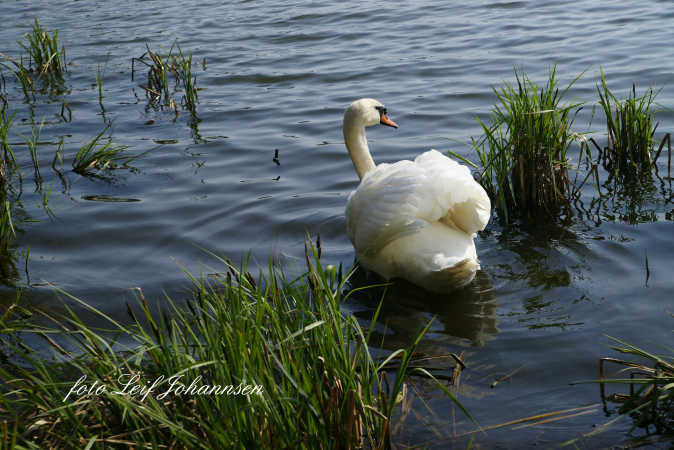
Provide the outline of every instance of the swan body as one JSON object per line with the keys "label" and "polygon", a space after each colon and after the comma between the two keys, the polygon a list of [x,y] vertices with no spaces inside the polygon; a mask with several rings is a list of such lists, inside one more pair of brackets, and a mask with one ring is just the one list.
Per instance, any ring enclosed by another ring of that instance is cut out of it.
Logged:
{"label": "swan body", "polygon": [[432,149],[420,155],[414,161],[404,160],[391,164],[374,165],[365,136],[365,127],[382,123],[397,128],[396,124],[389,119],[383,104],[373,99],[361,99],[351,104],[344,115],[344,133],[346,145],[361,182],[357,189],[350,194],[346,208],[347,232],[362,266],[388,279],[402,278],[432,291],[444,292],[470,283],[480,267],[473,240],[477,231],[484,229],[490,219],[491,204],[486,192],[473,178],[468,168]]}

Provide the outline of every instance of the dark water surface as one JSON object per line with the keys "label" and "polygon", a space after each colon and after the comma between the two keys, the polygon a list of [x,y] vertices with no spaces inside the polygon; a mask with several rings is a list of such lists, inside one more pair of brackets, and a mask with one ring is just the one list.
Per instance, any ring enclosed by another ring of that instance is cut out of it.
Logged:
{"label": "dark water surface", "polygon": [[[495,99],[491,87],[513,79],[513,67],[523,67],[533,81],[544,83],[549,68],[556,63],[563,87],[584,70],[586,74],[569,90],[568,99],[588,102],[574,124],[576,130],[606,140],[599,111],[590,125],[601,66],[611,89],[623,97],[635,82],[638,89],[663,88],[657,99],[663,108],[674,108],[672,25],[674,7],[667,2],[524,1],[518,2],[336,2],[154,2],[1,2],[0,52],[15,58],[21,53],[17,41],[37,17],[47,29],[56,29],[67,50],[69,93],[24,104],[21,89],[5,70],[10,110],[18,110],[12,141],[21,143],[33,124],[45,121],[41,142],[64,140],[66,168],[78,147],[112,121],[114,142],[128,146],[130,155],[153,150],[133,163],[135,170],[116,170],[108,181],[67,173],[67,190],[50,168],[56,145],[39,147],[45,188],[54,185],[49,203],[54,219],[42,209],[42,196],[27,177],[22,198],[24,215],[37,222],[21,222],[16,252],[19,283],[32,285],[24,294],[30,303],[58,310],[60,304],[44,281],[52,282],[118,318],[125,317],[124,302],[132,297],[128,289],[140,286],[148,298],[160,298],[162,291],[177,295],[186,285],[180,265],[196,273],[218,264],[198,249],[198,245],[239,260],[250,252],[253,261],[265,264],[271,256],[288,262],[304,256],[304,231],[321,234],[325,263],[351,265],[354,254],[345,232],[344,205],[358,180],[342,142],[342,112],[351,101],[366,96],[382,100],[400,129],[369,129],[368,134],[376,163],[408,159],[428,149],[450,150],[476,161],[469,138],[482,135],[474,116],[486,118]],[[503,228],[494,221],[476,240],[483,270],[469,290],[439,298],[402,285],[388,298],[384,310],[386,349],[406,345],[429,317],[438,316],[422,348],[429,353],[466,352],[459,398],[484,427],[544,412],[600,403],[597,385],[568,385],[573,381],[598,378],[598,357],[612,355],[605,333],[658,353],[672,343],[674,225],[670,186],[657,184],[652,192],[606,202],[594,214],[560,225]],[[197,123],[188,114],[150,108],[138,78],[131,82],[131,57],[143,55],[146,42],[153,50],[168,50],[176,37],[184,50],[193,52],[200,90]],[[466,438],[452,442],[450,436],[472,430],[459,411],[453,425],[451,404],[436,388],[421,383],[417,400],[414,411],[399,431],[399,442],[466,448]],[[474,446],[484,447],[550,446],[591,431],[607,419],[599,406],[590,413],[534,427],[496,430],[475,436]],[[582,447],[606,446],[624,440],[631,423],[623,420],[607,433],[580,442]],[[350,307],[366,321],[377,304],[373,296],[361,296]],[[674,130],[674,113],[662,110],[657,137]],[[105,61],[102,114],[96,86],[96,71]],[[58,116],[63,100],[71,106],[73,121],[67,124]],[[1,288],[0,302],[13,300],[13,289]],[[22,267],[26,247],[30,248],[27,279]],[[515,372],[509,379],[489,388],[494,379]],[[27,152],[19,151],[22,165],[31,167]],[[660,172],[666,172],[666,159],[660,158]],[[278,149],[280,166],[272,161]],[[584,197],[593,196],[588,184]]]}

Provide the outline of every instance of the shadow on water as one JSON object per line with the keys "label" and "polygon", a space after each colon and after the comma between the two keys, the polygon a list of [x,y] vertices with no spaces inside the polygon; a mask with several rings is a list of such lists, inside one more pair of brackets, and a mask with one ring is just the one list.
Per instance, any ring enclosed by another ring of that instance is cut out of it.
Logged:
{"label": "shadow on water", "polygon": [[[482,346],[490,337],[498,332],[496,311],[498,303],[491,286],[489,278],[485,272],[478,271],[475,280],[465,288],[443,294],[433,293],[403,280],[397,279],[386,286],[361,290],[353,294],[352,298],[367,309],[353,312],[360,320],[369,320],[383,297],[383,302],[379,323],[386,324],[386,330],[377,329],[373,335],[373,342],[383,341],[385,347],[393,347],[406,340],[424,326],[432,316],[437,316],[432,332],[468,340],[473,346]],[[374,274],[358,269],[351,280],[352,288],[374,285],[385,281]]]}
{"label": "shadow on water", "polygon": [[[571,313],[571,306],[579,302],[591,301],[590,295],[584,288],[574,285],[577,280],[582,280],[591,252],[584,241],[587,237],[581,223],[562,224],[546,223],[536,225],[512,224],[506,227],[491,226],[481,234],[481,240],[487,248],[480,252],[482,267],[471,284],[464,288],[443,294],[432,293],[399,278],[384,286],[360,290],[352,295],[354,314],[363,321],[368,321],[383,298],[379,322],[387,327],[378,329],[380,336],[372,341],[382,340],[386,348],[393,347],[411,336],[434,316],[436,320],[431,332],[457,338],[455,344],[466,344],[461,340],[467,340],[471,346],[480,347],[499,333],[499,308],[522,326],[532,330],[542,328],[564,328],[582,325]],[[351,278],[351,288],[357,288],[386,283],[380,276],[359,268]],[[510,289],[514,283],[521,286],[514,296]]]}
{"label": "shadow on water", "polygon": [[[353,294],[355,314],[359,319],[366,321],[370,319],[380,300],[384,300],[379,322],[388,327],[380,330],[387,348],[404,341],[426,324],[435,315],[437,321],[431,330],[457,339],[455,343],[464,345],[466,340],[473,346],[480,347],[499,333],[499,308],[520,325],[531,330],[550,327],[562,329],[583,324],[571,314],[571,305],[592,300],[583,287],[574,286],[576,280],[582,280],[588,265],[587,258],[591,253],[584,241],[583,233],[563,225],[548,223],[538,226],[509,225],[506,229],[494,225],[480,235],[487,247],[480,255],[482,270],[478,271],[473,282],[464,288],[443,294],[432,293],[403,280],[395,280],[386,286],[361,290]],[[352,289],[384,283],[376,274],[358,269],[351,280]],[[512,292],[513,282],[521,287]]]}
{"label": "shadow on water", "polygon": [[[655,222],[662,219],[661,213],[671,203],[674,196],[671,185],[671,179],[664,180],[659,177],[655,180],[651,173],[647,173],[619,182],[613,179],[608,180],[603,187],[611,194],[601,197],[601,207],[607,220],[612,221],[624,222],[633,225],[640,223]],[[668,217],[665,212],[665,220],[671,220],[671,210]]]}
{"label": "shadow on water", "polygon": [[596,184],[591,188],[587,188],[583,199],[577,199],[574,204],[578,217],[589,225],[598,226],[605,221],[627,223],[633,225],[643,223],[656,222],[660,220],[672,220],[672,210],[666,211],[674,199],[674,192],[672,185],[671,169],[668,167],[666,176],[662,176],[656,164],[652,170],[631,170],[620,173],[611,172],[610,167],[595,176]]}
{"label": "shadow on water", "polygon": [[591,286],[592,262],[596,257],[592,247],[594,232],[579,221],[568,221],[563,224],[549,222],[534,224],[513,224],[507,227],[494,226],[483,233],[482,238],[487,248],[480,254],[483,270],[488,273],[494,287],[494,295],[498,296],[503,314],[507,314],[517,327],[533,331],[544,328],[556,328],[561,330],[584,325],[584,318],[575,314],[577,304],[585,303],[589,306],[601,298],[602,293]]}
{"label": "shadow on water", "polygon": [[[548,222],[528,225],[518,224],[485,232],[487,240],[492,240],[501,253],[496,261],[492,262],[490,257],[486,261],[489,265],[498,268],[498,273],[496,277],[510,281],[520,281],[530,288],[535,288],[537,292],[549,290],[560,287],[567,287],[572,283],[573,273],[579,273],[583,265],[584,257],[588,250],[579,231],[572,228],[570,224],[558,224]],[[512,257],[507,257],[503,254],[503,250],[508,251]]]}

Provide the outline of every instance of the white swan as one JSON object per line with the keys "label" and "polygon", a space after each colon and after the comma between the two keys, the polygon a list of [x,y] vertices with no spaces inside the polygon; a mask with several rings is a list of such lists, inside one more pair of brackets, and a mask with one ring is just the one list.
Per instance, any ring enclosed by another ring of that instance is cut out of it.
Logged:
{"label": "white swan", "polygon": [[432,291],[442,292],[466,285],[472,281],[479,266],[473,239],[477,231],[483,230],[489,221],[491,206],[489,198],[484,190],[473,178],[468,168],[434,150],[419,155],[414,161],[404,160],[391,164],[374,164],[366,139],[365,127],[380,124],[398,128],[387,116],[387,111],[381,103],[373,99],[360,99],[350,104],[344,115],[344,133],[345,143],[361,182],[357,189],[350,194],[346,208],[347,231],[361,265],[388,279],[399,277]]}

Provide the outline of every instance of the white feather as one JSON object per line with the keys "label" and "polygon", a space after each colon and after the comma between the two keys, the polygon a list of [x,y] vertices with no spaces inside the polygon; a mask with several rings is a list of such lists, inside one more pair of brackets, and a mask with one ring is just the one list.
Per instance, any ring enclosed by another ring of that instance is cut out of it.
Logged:
{"label": "white feather", "polygon": [[[361,264],[387,278],[401,277],[434,291],[441,291],[465,285],[472,280],[479,265],[473,240],[476,232],[484,229],[490,218],[490,200],[483,188],[474,180],[468,168],[434,150],[419,155],[414,161],[403,160],[392,164],[381,164],[361,171],[365,173],[358,188],[350,194],[346,208],[347,231]],[[345,139],[355,165],[358,158],[354,158],[354,153],[366,150],[369,158],[369,150],[358,145],[358,139],[350,139],[353,130],[347,130],[347,122],[345,118]],[[357,105],[366,110],[368,106]]]}

